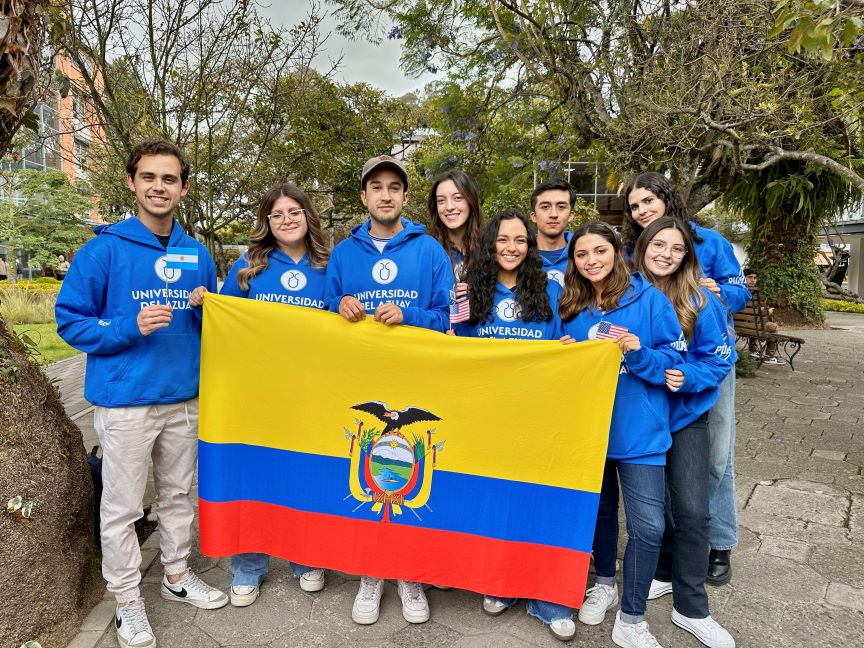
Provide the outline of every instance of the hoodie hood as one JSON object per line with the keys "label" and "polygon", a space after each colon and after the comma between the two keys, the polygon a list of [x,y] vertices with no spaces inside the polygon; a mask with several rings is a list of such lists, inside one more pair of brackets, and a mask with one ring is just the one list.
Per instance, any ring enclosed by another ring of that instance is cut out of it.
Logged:
{"label": "hoodie hood", "polygon": [[354,227],[351,231],[351,238],[355,243],[376,254],[383,255],[395,250],[405,245],[413,239],[425,233],[425,226],[420,224],[414,223],[403,218],[399,220],[404,228],[387,242],[383,252],[379,253],[370,235],[371,219],[369,219],[363,223]]}
{"label": "hoodie hood", "polygon": [[[107,226],[95,233],[102,235],[112,235],[164,251],[163,246],[156,237],[136,216]],[[172,247],[180,247],[190,239],[174,218],[168,245]]]}

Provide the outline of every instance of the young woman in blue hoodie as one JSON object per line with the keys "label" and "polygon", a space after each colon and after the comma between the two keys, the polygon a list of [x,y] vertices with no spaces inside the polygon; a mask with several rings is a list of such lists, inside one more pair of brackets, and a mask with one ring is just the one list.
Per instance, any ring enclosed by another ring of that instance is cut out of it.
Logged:
{"label": "young woman in blue hoodie", "polygon": [[[224,295],[324,309],[325,270],[330,253],[324,241],[317,212],[306,194],[293,184],[283,183],[272,188],[264,195],[258,210],[248,249],[233,265],[220,291]],[[233,577],[230,598],[232,605],[239,607],[251,605],[258,598],[261,582],[269,571],[269,555],[260,553],[247,553],[234,555],[231,560]],[[303,591],[314,592],[324,589],[324,570],[290,563]],[[189,303],[200,303],[202,290],[198,289]]]}
{"label": "young woman in blue hoodie", "polygon": [[[732,315],[744,308],[751,296],[731,244],[717,232],[699,225],[689,217],[687,208],[676,186],[662,174],[655,172],[638,174],[626,189],[627,208],[622,231],[625,249],[632,252],[637,240],[645,227],[662,216],[671,216],[689,225],[697,258],[701,267],[700,285],[707,288],[719,298],[727,310],[727,326],[731,334],[733,330]],[[710,546],[708,584],[723,585],[731,579],[730,552],[738,542],[737,503],[734,482],[735,413],[734,406],[735,380],[734,372],[730,372],[721,385],[717,402],[709,414],[711,479],[709,485],[710,510],[709,537]],[[733,346],[733,363],[738,357]]]}
{"label": "young woman in blue hoodie", "polygon": [[584,623],[597,626],[618,601],[615,573],[618,533],[619,481],[624,501],[628,539],[623,564],[623,594],[612,634],[613,642],[626,648],[659,647],[644,618],[648,591],[655,571],[664,528],[664,463],[671,441],[665,371],[681,363],[684,341],[676,314],[669,300],[638,273],[631,275],[615,231],[603,222],[589,222],[576,230],[570,242],[564,290],[558,304],[564,332],[574,340],[613,339],[623,354],[610,427],[610,435],[593,546],[597,584],[588,590],[578,618]]}
{"label": "young woman in blue hoodie", "polygon": [[[557,315],[557,303],[560,287],[555,281],[548,279],[537,246],[536,236],[527,217],[516,209],[508,209],[498,214],[489,221],[483,231],[477,247],[477,253],[468,275],[468,282],[471,291],[470,318],[467,323],[456,324],[455,335],[471,337],[556,340],[560,337],[560,322]],[[532,600],[527,605],[527,612],[549,626],[551,634],[563,641],[569,641],[576,634],[571,609],[554,603]],[[492,616],[498,616],[516,603],[517,599],[485,596],[482,610]]]}
{"label": "young woman in blue hoodie", "polygon": [[470,175],[461,169],[453,169],[440,174],[434,181],[427,198],[427,208],[430,221],[429,234],[439,242],[450,258],[456,281],[456,293],[459,298],[467,293],[467,272],[475,255],[483,228],[483,217],[476,183]]}
{"label": "young woman in blue hoodie", "polygon": [[734,648],[735,642],[729,633],[710,616],[705,585],[707,573],[708,531],[709,435],[707,412],[717,400],[720,384],[732,368],[732,344],[727,331],[725,310],[717,297],[706,288],[699,285],[700,269],[688,225],[674,218],[666,216],[651,222],[637,241],[633,261],[635,267],[672,302],[687,342],[687,349],[682,363],[666,371],[666,385],[670,391],[670,426],[672,430],[672,445],[667,453],[666,478],[668,492],[666,526],[657,570],[649,592],[649,600],[672,592],[673,601],[672,622],[689,632],[710,648]]}

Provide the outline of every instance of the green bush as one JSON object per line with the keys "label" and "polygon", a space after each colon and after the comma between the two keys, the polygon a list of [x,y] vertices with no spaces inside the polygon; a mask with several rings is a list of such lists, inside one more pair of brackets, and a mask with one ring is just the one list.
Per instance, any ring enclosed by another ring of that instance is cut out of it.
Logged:
{"label": "green bush", "polygon": [[860,313],[864,314],[864,304],[849,302],[842,300],[823,299],[822,302],[823,308],[828,311]]}
{"label": "green bush", "polygon": [[58,290],[61,282],[55,278],[45,276],[47,277],[39,277],[28,281],[33,284],[46,284],[51,285],[58,286]]}
{"label": "green bush", "polygon": [[34,324],[54,322],[54,307],[57,296],[57,289],[36,290],[29,288],[20,288],[16,286],[0,285],[0,315],[9,325],[22,324]]}

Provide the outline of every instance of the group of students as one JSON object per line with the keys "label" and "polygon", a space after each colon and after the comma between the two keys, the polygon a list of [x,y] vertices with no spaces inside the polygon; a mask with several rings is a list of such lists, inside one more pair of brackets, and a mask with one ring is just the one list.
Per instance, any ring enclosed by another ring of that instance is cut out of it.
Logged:
{"label": "group of students", "polygon": [[[402,162],[386,155],[368,159],[361,172],[360,198],[370,217],[329,252],[314,205],[303,191],[288,182],[272,188],[261,201],[247,252],[231,267],[221,294],[330,310],[354,322],[369,316],[386,325],[408,324],[460,336],[577,341],[610,338],[623,350],[593,546],[596,580],[577,615],[581,622],[596,626],[619,601],[615,579],[619,489],[623,495],[628,538],[623,564],[623,589],[611,639],[618,645],[636,648],[658,646],[644,619],[647,600],[673,593],[673,622],[712,647],[734,646],[734,639],[709,615],[705,581],[729,582],[729,553],[737,541],[732,449],[734,442],[734,336],[728,323],[750,296],[729,242],[692,222],[676,187],[660,173],[641,173],[627,189],[628,213],[622,235],[598,220],[568,232],[576,193],[563,181],[544,183],[532,192],[530,216],[510,208],[484,222],[476,184],[464,170],[449,170],[434,181],[428,197],[430,230],[401,218],[408,196],[408,175]],[[102,520],[103,572],[118,600],[117,627],[121,646],[149,647],[156,645],[134,577],[140,560],[126,527],[139,509],[146,477],[125,467],[138,425],[154,431],[147,443],[135,443],[135,456],[153,450],[164,570],[162,597],[208,608],[252,605],[270,565],[265,553],[232,556],[233,579],[229,596],[208,586],[188,569],[190,509],[181,502],[191,485],[194,449],[183,452],[181,467],[161,456],[166,440],[197,427],[197,350],[189,350],[190,339],[199,331],[203,293],[216,287],[212,263],[202,246],[183,234],[172,213],[187,188],[188,167],[176,146],[150,143],[130,158],[127,182],[138,198],[138,217],[111,226],[78,253],[57,302],[58,330],[68,342],[89,353],[85,394],[96,406],[95,423],[104,447]],[[198,246],[204,261],[200,270],[177,277],[162,300],[140,301],[162,292],[132,287],[135,270],[152,263],[159,277],[159,257],[168,245]],[[526,608],[560,640],[570,640],[577,632],[571,609],[554,603],[530,600]],[[181,344],[194,367],[195,385],[152,380],[160,352],[180,353]],[[377,622],[384,581],[363,575],[351,615],[359,625]],[[397,581],[405,620],[419,624],[430,619],[423,584]],[[291,564],[303,591],[320,591],[326,582],[322,568]],[[516,600],[485,596],[481,608],[493,617],[505,612]],[[450,325],[451,304],[468,299],[468,321]],[[121,253],[131,240],[137,253]]]}

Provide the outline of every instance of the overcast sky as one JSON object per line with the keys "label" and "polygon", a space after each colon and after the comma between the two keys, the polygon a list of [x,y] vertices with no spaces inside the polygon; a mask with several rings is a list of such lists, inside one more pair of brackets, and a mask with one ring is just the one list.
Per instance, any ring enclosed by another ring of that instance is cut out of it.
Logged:
{"label": "overcast sky", "polygon": [[[434,75],[426,75],[418,79],[409,78],[404,75],[399,66],[401,55],[400,41],[384,39],[380,45],[374,45],[364,40],[348,40],[338,35],[335,30],[336,21],[329,15],[322,24],[323,33],[332,32],[326,43],[326,50],[316,66],[320,69],[329,69],[331,65],[329,59],[338,59],[340,54],[344,54],[342,64],[336,75],[336,80],[351,82],[366,82],[385,91],[393,96],[397,97],[409,92],[420,90],[427,83],[434,79]],[[291,25],[301,20],[308,13],[310,5],[306,0],[270,0],[270,7],[261,10],[275,25]],[[325,5],[322,10],[329,12],[331,9]]]}

